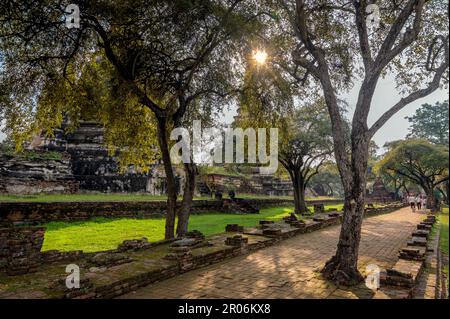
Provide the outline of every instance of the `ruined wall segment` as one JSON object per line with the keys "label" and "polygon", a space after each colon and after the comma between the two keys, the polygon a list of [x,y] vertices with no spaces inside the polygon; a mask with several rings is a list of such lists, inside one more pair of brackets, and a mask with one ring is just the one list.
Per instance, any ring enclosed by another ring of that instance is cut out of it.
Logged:
{"label": "ruined wall segment", "polygon": [[20,156],[14,155],[0,155],[0,193],[15,194],[63,193],[74,193],[78,191],[79,184],[73,176],[71,169],[70,157],[66,154],[60,154],[60,158],[47,158],[45,153],[35,152],[32,157],[24,155]]}
{"label": "ruined wall segment", "polygon": [[30,156],[18,154],[0,154],[0,193],[9,194],[71,193],[80,192],[125,193],[150,193],[154,195],[160,195],[165,193],[164,176],[160,176],[160,171],[156,164],[148,174],[136,173],[131,166],[124,174],[120,169],[119,164],[115,157],[110,155],[104,144],[104,129],[99,123],[91,121],[81,121],[78,128],[72,132],[66,132],[67,124],[63,124],[61,129],[55,129],[53,137],[36,136],[28,146],[25,154],[34,154]]}

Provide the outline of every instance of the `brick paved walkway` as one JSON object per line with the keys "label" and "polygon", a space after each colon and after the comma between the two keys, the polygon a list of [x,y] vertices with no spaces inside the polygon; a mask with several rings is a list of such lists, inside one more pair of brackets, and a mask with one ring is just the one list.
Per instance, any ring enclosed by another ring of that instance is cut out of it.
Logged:
{"label": "brick paved walkway", "polygon": [[[347,290],[337,288],[332,284],[324,280],[318,271],[335,251],[339,234],[340,226],[333,226],[312,233],[300,235],[259,251],[186,273],[168,280],[145,287],[121,297],[124,298],[369,298],[378,297],[363,285]],[[418,213],[412,213],[408,207],[392,213],[365,219],[363,225],[359,264],[360,271],[364,273],[367,264],[375,264],[382,268],[392,266],[397,259],[398,250],[405,245],[408,238],[417,224],[424,216]]]}

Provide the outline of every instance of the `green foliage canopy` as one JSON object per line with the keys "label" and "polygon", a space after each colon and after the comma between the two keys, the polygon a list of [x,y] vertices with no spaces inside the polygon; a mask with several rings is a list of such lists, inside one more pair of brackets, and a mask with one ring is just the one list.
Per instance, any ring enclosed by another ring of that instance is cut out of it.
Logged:
{"label": "green foliage canopy", "polygon": [[449,176],[448,168],[449,164],[449,160],[448,147],[438,145],[434,145],[425,140],[405,140],[397,144],[392,150],[388,152],[382,160],[378,162],[375,168],[378,173],[387,172],[392,176],[399,175],[422,187],[428,193],[433,191],[436,186],[448,180]]}
{"label": "green foliage canopy", "polygon": [[406,118],[411,124],[410,129],[409,138],[426,139],[435,144],[445,145],[449,145],[449,104],[448,100],[443,102],[437,102],[433,105],[427,103],[422,105],[419,109],[417,109],[414,115]]}

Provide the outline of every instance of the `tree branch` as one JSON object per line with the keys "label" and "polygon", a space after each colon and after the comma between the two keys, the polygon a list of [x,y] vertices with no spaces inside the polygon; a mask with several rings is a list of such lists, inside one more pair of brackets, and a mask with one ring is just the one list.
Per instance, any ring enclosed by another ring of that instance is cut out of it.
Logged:
{"label": "tree branch", "polygon": [[372,126],[369,131],[369,137],[372,138],[377,131],[394,115],[402,109],[407,105],[413,102],[430,94],[438,89],[441,80],[444,74],[449,66],[449,40],[448,36],[444,40],[444,60],[439,68],[437,69],[433,79],[426,88],[416,91],[410,94],[406,97],[402,99],[383,114]]}
{"label": "tree branch", "polygon": [[347,158],[344,125],[338,105],[336,93],[331,81],[328,65],[326,61],[324,51],[314,45],[310,37],[310,33],[307,28],[306,21],[305,4],[303,0],[296,0],[296,24],[294,28],[297,36],[318,64],[318,66],[314,67],[306,62],[307,69],[312,74],[320,81],[323,89],[332,124],[333,137],[335,146],[335,156],[344,185],[344,187],[349,188],[351,187],[351,173],[350,164]]}
{"label": "tree branch", "polygon": [[141,103],[149,108],[154,112],[156,116],[160,117],[164,117],[165,115],[164,109],[163,109],[150,99],[136,84],[133,80],[132,74],[124,67],[115,54],[111,46],[107,33],[96,18],[91,16],[86,16],[86,18],[94,23],[94,29],[103,41],[103,47],[106,55],[108,59],[115,67],[124,80],[126,80],[131,86],[132,91],[137,96]]}
{"label": "tree branch", "polygon": [[367,27],[365,16],[365,9],[367,6],[367,1],[363,0],[357,1],[358,0],[353,0],[353,4],[355,8],[355,21],[358,32],[360,47],[365,68],[366,72],[370,71],[373,63],[372,56],[370,46],[368,38]]}
{"label": "tree branch", "polygon": [[[375,60],[374,65],[377,75],[381,72],[387,64],[407,47],[416,39],[420,31],[421,15],[425,0],[409,0],[393,24],[379,51]],[[413,11],[417,12],[413,24],[413,28],[406,31],[402,40],[396,47],[392,49],[397,39]]]}

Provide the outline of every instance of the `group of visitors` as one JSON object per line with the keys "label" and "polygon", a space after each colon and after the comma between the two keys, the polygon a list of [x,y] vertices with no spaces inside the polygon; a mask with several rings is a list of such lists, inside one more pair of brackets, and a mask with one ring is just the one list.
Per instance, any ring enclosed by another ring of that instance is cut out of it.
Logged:
{"label": "group of visitors", "polygon": [[416,210],[421,210],[426,209],[427,198],[426,195],[418,194],[416,195],[412,194],[407,197],[408,204],[409,203],[412,210],[414,213]]}

